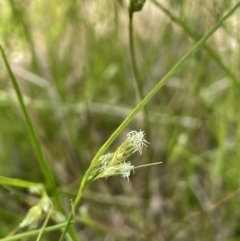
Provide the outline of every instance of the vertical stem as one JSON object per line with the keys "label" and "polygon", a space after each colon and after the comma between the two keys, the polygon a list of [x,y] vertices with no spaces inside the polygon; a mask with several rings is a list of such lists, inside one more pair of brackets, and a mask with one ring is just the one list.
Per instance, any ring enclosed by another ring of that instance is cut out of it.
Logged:
{"label": "vertical stem", "polygon": [[[129,13],[129,41],[130,49],[131,63],[135,81],[137,86],[138,92],[141,99],[142,100],[144,99],[143,82],[140,77],[140,75],[137,66],[135,50],[135,46],[133,34],[133,18],[134,14],[131,7],[131,3],[130,2]],[[152,137],[151,139],[152,134],[151,133],[151,129],[149,123],[149,112],[147,108],[143,106],[144,118],[144,128],[146,132],[146,139],[150,141],[151,142]],[[150,185],[151,181],[150,180],[152,175],[151,174],[152,167],[148,165],[147,170],[147,171],[145,183],[146,183],[144,194],[144,198],[147,200],[145,201],[149,200],[150,194]],[[153,150],[150,145],[147,150],[149,159],[149,163],[153,163]]]}
{"label": "vertical stem", "polygon": [[59,240],[59,241],[63,241],[64,238],[67,232],[71,222],[74,217],[75,212],[80,201],[82,197],[84,190],[86,186],[87,180],[86,182],[89,173],[91,169],[91,165],[85,174],[82,181],[81,180],[81,184],[76,198],[72,207],[72,209],[67,221],[67,223],[65,227]]}

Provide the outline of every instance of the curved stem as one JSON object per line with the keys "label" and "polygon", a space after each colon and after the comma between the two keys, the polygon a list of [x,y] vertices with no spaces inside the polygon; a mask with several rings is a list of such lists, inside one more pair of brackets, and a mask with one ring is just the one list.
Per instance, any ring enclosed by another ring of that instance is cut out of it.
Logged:
{"label": "curved stem", "polygon": [[172,68],[158,83],[147,95],[134,109],[129,115],[115,131],[105,143],[99,150],[93,159],[86,173],[83,178],[78,192],[77,197],[73,205],[73,209],[69,217],[68,222],[62,235],[59,241],[62,241],[64,237],[73,216],[73,214],[81,199],[84,190],[87,183],[87,178],[93,167],[96,162],[106,151],[110,145],[122,131],[132,120],[137,114],[153,97],[165,84],[172,75],[200,48],[215,32],[240,6],[240,3],[237,3],[223,18],[204,35],[186,54],[175,64]]}
{"label": "curved stem", "polygon": [[[198,34],[189,28],[185,23],[185,22],[175,16],[167,9],[160,3],[155,0],[151,0],[154,5],[158,8],[162,10],[170,19],[170,20],[178,25],[182,28],[185,33],[187,33],[190,38],[196,42],[200,39],[200,35],[199,37]],[[225,73],[230,79],[235,86],[240,90],[240,84],[237,78],[233,72],[232,73],[231,69],[226,66],[216,52],[208,45],[204,44],[203,47],[203,48],[208,54],[215,62]]]}
{"label": "curved stem", "polygon": [[183,65],[196,51],[200,49],[204,43],[208,40],[224,22],[240,7],[240,3],[237,3],[223,18],[204,35],[186,54],[175,64],[172,68],[158,83],[147,95],[133,110],[117,129],[114,132],[101,148],[99,150],[93,159],[89,168],[91,168],[94,164],[108,148],[110,145],[122,131],[133,119],[138,113],[153,97],[165,84],[168,80],[179,68],[183,66]]}
{"label": "curved stem", "polygon": [[[1,239],[1,241],[9,241],[20,240],[35,236],[36,236],[40,233],[42,229],[41,228],[39,229],[30,231],[18,234]],[[48,232],[54,231],[62,228],[66,225],[66,223],[63,223],[55,225],[45,228],[44,231],[45,233]]]}
{"label": "curved stem", "polygon": [[[41,168],[46,180],[49,187],[53,193],[53,196],[57,207],[59,211],[65,215],[66,215],[66,212],[61,203],[57,190],[57,188],[55,180],[47,161],[42,150],[41,144],[36,132],[33,124],[29,115],[23,99],[23,96],[17,81],[11,69],[10,64],[9,64],[4,51],[1,45],[0,46],[0,50],[5,64],[12,83],[13,85],[18,98],[19,103],[28,129],[32,140],[32,143],[39,161]],[[77,240],[75,233],[74,233],[72,229],[70,233],[73,240]]]}

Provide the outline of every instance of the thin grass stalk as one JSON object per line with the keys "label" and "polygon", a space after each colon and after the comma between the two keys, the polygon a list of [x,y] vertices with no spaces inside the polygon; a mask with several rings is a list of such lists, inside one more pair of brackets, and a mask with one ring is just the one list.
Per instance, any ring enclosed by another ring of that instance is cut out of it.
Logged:
{"label": "thin grass stalk", "polygon": [[82,182],[81,180],[81,184],[79,190],[77,194],[77,196],[73,204],[71,212],[68,218],[67,223],[65,227],[59,240],[59,241],[63,241],[64,238],[66,233],[67,233],[68,227],[70,226],[71,222],[74,217],[75,212],[80,201],[82,197],[84,190],[86,186],[86,185],[88,174],[89,173],[91,172],[91,164],[89,168],[87,171],[84,176]]}
{"label": "thin grass stalk", "polygon": [[[42,73],[41,68],[37,57],[36,48],[31,31],[31,25],[27,15],[24,10],[22,6],[18,3],[17,5],[13,0],[9,0],[11,7],[13,15],[17,17],[19,21],[18,22],[22,29],[26,40],[28,43],[31,51],[32,57],[32,66],[34,70],[38,73]],[[57,107],[62,104],[62,100],[60,96],[59,91],[57,91],[51,86],[49,86],[48,91],[50,96],[53,101],[53,103],[55,106],[55,111],[54,113],[56,118],[62,123],[63,123],[62,127],[60,130],[66,138],[67,142],[66,141],[67,144],[66,146],[68,149],[71,156],[72,151],[71,153],[72,148],[69,141],[69,135],[70,137],[69,130],[67,120],[64,119],[65,116],[63,112],[58,108]],[[71,166],[72,170],[74,170],[75,169]],[[76,9],[78,8],[74,8],[72,9]],[[71,52],[70,50],[69,53]]]}
{"label": "thin grass stalk", "polygon": [[215,203],[210,206],[205,210],[204,211],[200,211],[193,213],[189,215],[188,215],[181,220],[181,222],[187,222],[191,221],[195,218],[196,218],[200,216],[206,215],[206,213],[209,213],[214,211],[220,208],[228,202],[232,201],[235,198],[240,194],[240,187],[233,192],[216,203]]}
{"label": "thin grass stalk", "polygon": [[110,137],[99,150],[93,159],[89,168],[90,170],[94,164],[107,150],[110,145],[117,137],[123,130],[132,120],[138,113],[153,97],[165,84],[172,75],[196,52],[207,41],[209,37],[211,37],[222,24],[240,7],[240,3],[237,3],[223,18],[204,35],[186,54],[175,64],[172,68],[158,83],[146,96],[133,110],[117,129],[114,132]]}
{"label": "thin grass stalk", "polygon": [[7,69],[11,80],[17,95],[20,106],[22,111],[29,131],[31,136],[33,145],[37,155],[38,156],[40,165],[48,185],[51,189],[52,190],[56,189],[56,184],[49,166],[45,158],[41,148],[40,142],[38,138],[33,125],[31,121],[28,113],[24,103],[22,94],[17,82],[8,62],[2,46],[0,45],[1,52]]}
{"label": "thin grass stalk", "polygon": [[1,176],[0,177],[0,184],[7,185],[9,185],[19,187],[26,188],[30,188],[34,186],[42,185],[43,186],[41,183],[37,183],[26,181],[21,179],[9,178]]}
{"label": "thin grass stalk", "polygon": [[[20,240],[36,236],[41,232],[42,228],[39,229],[30,231],[19,234],[18,234],[1,239],[1,241],[9,241]],[[55,225],[48,227],[47,226],[44,230],[44,233],[46,233],[61,229],[62,228],[66,225],[66,223],[62,223],[60,224]]]}
{"label": "thin grass stalk", "polygon": [[[7,59],[4,51],[1,45],[0,46],[0,50],[9,75],[12,83],[13,85],[18,98],[19,103],[25,119],[27,127],[29,131],[32,141],[33,146],[36,152],[41,168],[46,180],[49,187],[53,193],[55,202],[59,211],[66,215],[66,211],[65,210],[61,204],[59,196],[57,191],[57,187],[52,173],[50,168],[46,160],[41,147],[40,141],[37,136],[34,126],[31,120],[24,102],[22,94],[16,79],[12,71]],[[73,239],[73,240],[77,240],[76,235],[75,235],[73,230],[70,230],[70,234]]]}
{"label": "thin grass stalk", "polygon": [[46,229],[46,226],[50,218],[50,216],[53,210],[52,211],[52,206],[51,208],[48,212],[42,227],[41,228],[41,229],[36,240],[36,241],[40,241],[41,237]]}
{"label": "thin grass stalk", "polygon": [[[215,62],[220,68],[220,69],[224,71],[226,75],[230,78],[230,80],[237,89],[240,90],[240,84],[235,75],[231,70],[231,69],[226,66],[222,61],[221,59],[213,49],[212,51],[212,48],[206,44],[205,45],[204,43],[203,48],[208,54]],[[175,16],[167,9],[160,3],[155,0],[151,0],[151,1],[157,8],[162,10],[162,12],[166,14],[170,19],[170,20],[178,25],[183,29],[185,33],[187,33],[190,38],[196,42],[199,41],[200,37],[200,36],[193,31],[180,19]]]}
{"label": "thin grass stalk", "polygon": [[[134,35],[133,21],[134,15],[134,11],[132,11],[131,2],[131,0],[130,0],[129,13],[129,39],[130,53],[132,70],[133,72],[134,78],[140,98],[142,101],[144,98],[143,81],[140,77],[140,74],[137,65],[135,48]],[[146,171],[145,182],[145,189],[143,194],[144,198],[146,201],[145,203],[146,205],[144,209],[144,217],[147,235],[148,235],[148,239],[150,238],[149,229],[150,231],[149,222],[147,218],[148,208],[150,203],[151,189],[150,187],[151,183],[152,171],[152,167],[148,166]],[[149,112],[147,107],[146,106],[143,108],[144,118],[144,128],[147,134],[147,139],[151,142],[152,138],[151,129],[149,123]],[[148,162],[151,163],[153,162],[153,150],[151,146],[147,149],[148,158]]]}
{"label": "thin grass stalk", "polygon": [[85,188],[88,176],[91,172],[94,165],[102,155],[106,152],[110,145],[123,130],[132,120],[137,114],[153,97],[166,83],[171,76],[193,55],[196,51],[200,49],[203,45],[216,31],[240,6],[240,3],[237,3],[228,13],[201,38],[171,69],[158,83],[147,95],[133,110],[129,115],[115,131],[99,150],[93,159],[89,167],[82,180],[77,196],[76,200],[74,201],[73,208],[74,209],[69,216],[68,221],[65,228],[59,241],[62,241],[71,222],[73,215],[72,215],[75,211],[81,199],[83,192]]}
{"label": "thin grass stalk", "polygon": [[[134,35],[133,37],[134,32],[133,27],[133,22],[134,12],[133,12],[131,7],[131,3],[130,2],[129,11],[129,41],[130,49],[131,63],[135,81],[139,95],[142,101],[144,99],[143,82],[140,77],[139,71],[138,70],[136,58],[135,48]],[[148,201],[151,193],[150,188],[152,168],[153,167],[149,166],[147,168],[145,185],[144,198]],[[144,116],[144,128],[146,132],[147,139],[151,142],[152,138],[151,130],[149,122],[149,113],[148,109],[145,107],[143,108]],[[153,162],[153,150],[151,146],[147,149],[149,160],[148,162],[151,163]]]}

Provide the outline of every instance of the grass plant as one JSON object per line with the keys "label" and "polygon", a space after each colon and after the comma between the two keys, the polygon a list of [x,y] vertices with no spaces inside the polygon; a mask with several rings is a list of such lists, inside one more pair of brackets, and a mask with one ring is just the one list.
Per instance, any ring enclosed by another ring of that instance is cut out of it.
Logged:
{"label": "grass plant", "polygon": [[[5,26],[0,26],[1,55],[0,92],[0,164],[1,168],[0,179],[1,188],[0,201],[4,201],[4,207],[0,209],[0,241],[19,240],[148,240],[226,240],[235,241],[239,238],[236,222],[238,218],[239,180],[239,154],[240,120],[238,100],[239,92],[239,65],[240,36],[235,27],[240,26],[239,13],[240,2],[231,1],[227,4],[214,1],[215,7],[205,0],[204,4],[179,1],[166,2],[137,0],[107,2],[109,1],[76,1],[70,2],[38,1],[25,8],[23,3],[10,0],[0,5]],[[138,164],[131,164],[132,154],[138,159]],[[55,10],[46,13],[46,8]]]}

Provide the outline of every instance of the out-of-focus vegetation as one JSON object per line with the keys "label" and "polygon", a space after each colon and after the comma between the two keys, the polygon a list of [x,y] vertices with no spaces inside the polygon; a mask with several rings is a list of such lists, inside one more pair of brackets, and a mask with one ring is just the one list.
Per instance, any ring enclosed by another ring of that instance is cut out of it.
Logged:
{"label": "out-of-focus vegetation", "polygon": [[[132,156],[131,161],[136,165],[162,161],[163,165],[138,169],[130,178],[129,182],[119,177],[98,180],[87,187],[76,214],[74,227],[80,240],[102,241],[125,240],[154,240],[158,241],[175,240],[224,240],[235,241],[240,239],[239,219],[240,155],[240,13],[238,9],[211,38],[169,80],[147,105],[145,110],[138,114],[110,148],[110,152],[116,149],[130,130],[148,130],[147,139],[151,144],[141,155]],[[128,1],[120,0],[71,1],[41,0],[30,1],[0,0],[0,41],[16,77],[48,163],[56,182],[62,205],[69,214],[72,206],[70,200],[75,198],[82,178],[97,151],[140,101],[141,95],[135,81],[130,52],[128,26],[129,22]],[[137,66],[144,97],[194,44],[232,8],[237,1],[207,1],[147,0],[141,12],[134,13],[133,34]],[[47,184],[36,154],[14,90],[2,58],[0,61],[0,176],[46,184],[48,196],[53,195],[53,191]],[[26,190],[3,184],[0,189],[0,238],[13,234],[31,207],[39,200]],[[62,231],[58,229],[53,232],[44,232],[40,240],[58,240]],[[55,220],[51,218],[46,226],[56,225]],[[38,229],[43,225],[43,219],[38,222]],[[17,233],[28,231],[24,228]],[[35,236],[27,240],[37,240]],[[59,211],[54,204],[55,211]]]}

